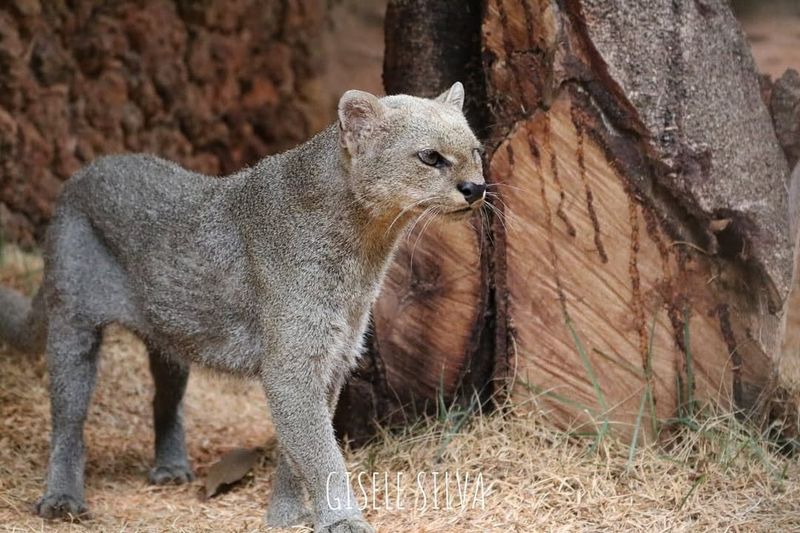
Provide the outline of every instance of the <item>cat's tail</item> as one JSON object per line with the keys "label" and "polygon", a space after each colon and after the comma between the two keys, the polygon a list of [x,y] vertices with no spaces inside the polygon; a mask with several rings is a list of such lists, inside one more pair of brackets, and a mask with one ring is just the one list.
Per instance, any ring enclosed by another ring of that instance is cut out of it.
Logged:
{"label": "cat's tail", "polygon": [[44,351],[47,327],[47,318],[43,298],[41,291],[37,293],[33,300],[10,288],[0,287],[0,339],[6,342],[19,351],[29,353]]}

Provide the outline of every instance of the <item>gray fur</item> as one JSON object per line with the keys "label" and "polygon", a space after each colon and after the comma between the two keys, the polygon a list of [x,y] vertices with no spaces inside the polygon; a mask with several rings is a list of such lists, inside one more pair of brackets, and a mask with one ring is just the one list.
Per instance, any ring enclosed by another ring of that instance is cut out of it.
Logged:
{"label": "gray fur", "polygon": [[23,295],[11,290],[0,287],[0,339],[4,339],[17,350],[25,352],[41,352],[44,348],[47,325],[42,292],[38,293],[32,302]]}
{"label": "gray fur", "polygon": [[[42,312],[30,312],[28,301],[4,288],[0,293],[0,334],[20,349],[36,350],[46,330],[46,352],[51,381],[52,441],[46,492],[36,509],[44,517],[83,513],[84,421],[95,378],[98,347],[103,326],[116,321],[138,334],[148,346],[156,388],[154,407],[157,458],[149,479],[155,483],[188,481],[193,477],[186,453],[180,407],[190,362],[263,382],[282,453],[266,522],[273,525],[291,525],[312,516],[317,531],[365,532],[373,530],[361,517],[345,474],[345,463],[335,441],[331,418],[340,389],[360,354],[369,313],[399,237],[425,210],[452,219],[465,219],[481,202],[469,205],[455,185],[463,181],[484,184],[477,142],[462,114],[463,88],[458,83],[435,101],[400,95],[380,99],[359,91],[347,91],[339,103],[339,122],[296,149],[260,161],[257,165],[225,178],[205,177],[153,156],[133,155],[100,158],[77,173],[65,184],[46,238],[44,283],[37,298]],[[434,148],[452,163],[439,169],[422,163],[417,153]],[[349,501],[351,506],[334,510],[328,501]]]}

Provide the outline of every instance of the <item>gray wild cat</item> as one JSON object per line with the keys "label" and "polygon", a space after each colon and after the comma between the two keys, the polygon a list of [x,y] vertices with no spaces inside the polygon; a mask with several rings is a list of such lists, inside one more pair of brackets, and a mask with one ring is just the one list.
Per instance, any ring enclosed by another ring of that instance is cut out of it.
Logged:
{"label": "gray wild cat", "polygon": [[0,336],[22,351],[45,350],[50,377],[52,432],[46,492],[35,508],[43,518],[85,514],[83,426],[94,384],[102,328],[112,322],[124,325],[145,340],[154,379],[155,465],[149,474],[151,483],[184,483],[193,477],[185,446],[181,404],[191,363],[262,381],[278,437],[280,457],[266,519],[267,525],[286,526],[313,520],[317,532],[368,532],[374,529],[363,520],[345,473],[345,464],[330,423],[340,389],[359,356],[371,306],[400,236],[427,210],[449,219],[467,219],[485,197],[479,144],[462,114],[463,86],[458,82],[435,100],[399,95],[379,98],[361,91],[346,91],[338,105],[338,122],[304,144],[225,178],[206,177],[150,155],[105,156],[84,168],[65,183],[46,238],[44,283],[32,303],[12,290],[0,289]]}

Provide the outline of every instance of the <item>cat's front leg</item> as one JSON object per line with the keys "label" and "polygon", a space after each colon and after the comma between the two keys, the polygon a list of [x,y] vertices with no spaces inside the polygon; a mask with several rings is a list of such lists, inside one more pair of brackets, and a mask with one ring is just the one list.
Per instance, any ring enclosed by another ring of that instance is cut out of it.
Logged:
{"label": "cat's front leg", "polygon": [[305,336],[314,339],[308,344],[295,346],[295,354],[275,358],[265,365],[262,379],[281,449],[304,483],[308,493],[314,514],[315,532],[340,532],[369,533],[375,531],[363,519],[350,485],[344,460],[335,438],[329,410],[331,369],[327,365],[332,363],[330,355],[322,352],[322,343],[315,347],[320,336]]}

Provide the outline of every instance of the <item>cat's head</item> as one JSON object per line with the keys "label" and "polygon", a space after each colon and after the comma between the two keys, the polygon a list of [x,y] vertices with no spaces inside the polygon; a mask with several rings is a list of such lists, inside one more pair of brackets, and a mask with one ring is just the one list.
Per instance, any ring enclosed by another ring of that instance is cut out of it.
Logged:
{"label": "cat's head", "polygon": [[338,109],[341,147],[353,191],[360,202],[376,214],[402,211],[414,215],[429,209],[432,213],[454,218],[464,218],[483,203],[486,190],[482,169],[481,146],[468,124],[462,111],[464,92],[462,84],[458,82],[437,98],[429,99],[397,94],[381,98],[362,91],[348,90],[340,99]]}

